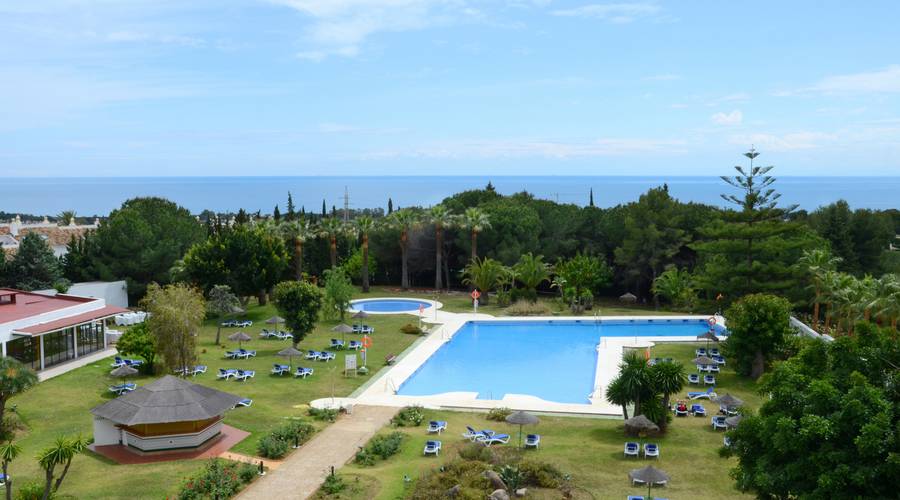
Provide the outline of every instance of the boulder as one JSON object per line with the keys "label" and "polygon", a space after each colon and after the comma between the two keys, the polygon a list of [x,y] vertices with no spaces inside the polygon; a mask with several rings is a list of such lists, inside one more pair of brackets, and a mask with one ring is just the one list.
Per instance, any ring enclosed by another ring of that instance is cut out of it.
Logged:
{"label": "boulder", "polygon": [[510,500],[508,493],[503,489],[497,489],[490,494],[489,499],[492,500]]}
{"label": "boulder", "polygon": [[485,471],[485,477],[490,481],[492,488],[506,490],[506,486],[504,482],[496,472],[492,470]]}
{"label": "boulder", "polygon": [[527,488],[520,488],[515,491],[515,496],[521,498],[526,496],[527,494]]}
{"label": "boulder", "polygon": [[457,484],[451,488],[446,492],[447,497],[452,498],[456,498],[459,494],[461,489],[461,485]]}

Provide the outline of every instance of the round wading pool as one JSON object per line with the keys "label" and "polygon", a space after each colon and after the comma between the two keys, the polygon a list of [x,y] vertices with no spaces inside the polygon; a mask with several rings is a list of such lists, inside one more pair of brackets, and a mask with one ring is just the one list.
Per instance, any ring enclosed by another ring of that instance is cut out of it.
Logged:
{"label": "round wading pool", "polygon": [[414,299],[396,298],[377,298],[373,299],[363,299],[350,301],[350,311],[364,311],[368,313],[382,314],[399,313],[406,313],[417,312],[420,308],[427,309],[434,307],[434,303],[431,301]]}

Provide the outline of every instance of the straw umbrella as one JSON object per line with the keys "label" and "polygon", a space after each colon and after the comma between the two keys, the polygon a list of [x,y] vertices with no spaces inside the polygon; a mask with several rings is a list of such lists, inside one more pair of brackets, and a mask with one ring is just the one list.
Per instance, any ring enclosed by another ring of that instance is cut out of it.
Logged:
{"label": "straw umbrella", "polygon": [[285,323],[285,319],[281,317],[277,316],[269,317],[266,321],[265,320],[266,324],[275,325]]}
{"label": "straw umbrella", "polygon": [[242,342],[251,340],[251,337],[245,333],[240,331],[228,336],[229,340],[239,342],[239,347],[243,348],[242,347]]}
{"label": "straw umbrella", "polygon": [[628,303],[633,303],[637,301],[637,297],[633,294],[629,292],[627,292],[619,297],[620,301]]}
{"label": "straw umbrella", "polygon": [[342,338],[342,342],[344,341],[346,333],[352,333],[354,329],[350,326],[342,323],[332,328],[332,331],[341,333]]}
{"label": "straw umbrella", "polygon": [[121,365],[115,369],[110,372],[110,375],[114,377],[121,378],[127,383],[127,377],[135,375],[138,373],[138,370],[130,366],[126,365]]}
{"label": "straw umbrella", "polygon": [[736,416],[732,416],[725,419],[725,423],[728,428],[735,428],[739,425],[743,418],[743,416],[741,415],[734,415]]}
{"label": "straw umbrella", "polygon": [[711,330],[697,336],[697,340],[706,340],[706,348],[708,353],[709,347],[709,341],[719,342],[719,339]]}
{"label": "straw umbrella", "polygon": [[699,367],[701,365],[709,366],[710,365],[716,364],[716,361],[706,356],[700,356],[693,359],[692,362]]}
{"label": "straw umbrella", "polygon": [[633,434],[637,434],[641,441],[641,446],[643,437],[645,437],[648,432],[655,432],[659,431],[658,425],[642,414],[630,418],[624,421],[625,428],[626,432]]}
{"label": "straw umbrella", "polygon": [[301,356],[304,354],[298,350],[291,346],[286,348],[282,350],[277,353],[278,356],[287,357],[289,358],[289,365],[292,371],[292,358],[295,356]]}
{"label": "straw umbrella", "polygon": [[506,422],[515,425],[519,425],[519,446],[522,447],[522,429],[523,425],[533,425],[538,423],[539,421],[538,417],[520,410],[513,413],[506,417]]}
{"label": "straw umbrella", "polygon": [[724,396],[713,398],[713,402],[714,402],[727,409],[729,409],[741,406],[744,404],[743,400],[734,396],[727,392]]}
{"label": "straw umbrella", "polygon": [[362,330],[363,320],[368,318],[369,314],[365,311],[363,310],[359,310],[354,314],[352,315],[352,319],[357,319],[361,321],[359,321],[360,327],[360,331]]}
{"label": "straw umbrella", "polygon": [[665,472],[650,465],[647,466],[639,469],[634,469],[629,472],[629,477],[633,482],[637,481],[646,483],[648,486],[648,498],[652,487],[654,483],[666,483],[671,479]]}

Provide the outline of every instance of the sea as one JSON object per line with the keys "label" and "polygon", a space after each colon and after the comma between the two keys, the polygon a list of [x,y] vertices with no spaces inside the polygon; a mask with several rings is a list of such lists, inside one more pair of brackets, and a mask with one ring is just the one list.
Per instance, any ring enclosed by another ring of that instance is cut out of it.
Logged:
{"label": "sea", "polygon": [[[314,177],[136,177],[68,178],[0,178],[0,212],[41,215],[53,215],[65,210],[74,210],[80,216],[105,215],[129,198],[140,196],[160,196],[178,203],[196,214],[208,209],[217,212],[235,212],[241,208],[253,212],[271,213],[277,204],[284,213],[289,191],[298,210],[302,206],[309,212],[320,213],[323,199],[328,210],[344,208],[345,200],[351,209],[386,208],[390,198],[395,209],[408,206],[430,206],[457,192],[485,187],[489,182],[501,193],[509,194],[526,191],[539,198],[580,205],[588,205],[591,189],[595,206],[608,207],[633,201],[650,188],[667,185],[671,194],[679,200],[725,206],[721,193],[738,193],[717,176],[365,176],[354,177],[318,176]],[[900,209],[900,177],[780,177],[774,185],[781,196],[781,204],[796,204],[809,211],[841,199],[846,200],[852,208]]]}

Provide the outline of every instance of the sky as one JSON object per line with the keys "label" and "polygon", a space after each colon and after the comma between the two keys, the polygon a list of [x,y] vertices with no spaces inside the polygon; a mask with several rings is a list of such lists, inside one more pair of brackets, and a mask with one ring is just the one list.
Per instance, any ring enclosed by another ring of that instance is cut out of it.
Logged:
{"label": "sky", "polygon": [[900,175],[900,1],[843,2],[822,0],[788,2],[525,0],[0,0],[0,176],[426,175],[726,175],[752,144],[779,175]]}

